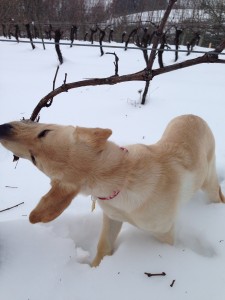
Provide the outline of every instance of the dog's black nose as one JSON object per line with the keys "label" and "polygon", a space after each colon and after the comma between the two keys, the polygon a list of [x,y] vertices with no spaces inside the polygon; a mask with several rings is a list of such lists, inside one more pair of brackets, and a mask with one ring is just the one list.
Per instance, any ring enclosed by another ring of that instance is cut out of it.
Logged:
{"label": "dog's black nose", "polygon": [[12,133],[13,126],[11,124],[7,123],[5,124],[0,125],[0,139],[8,136]]}

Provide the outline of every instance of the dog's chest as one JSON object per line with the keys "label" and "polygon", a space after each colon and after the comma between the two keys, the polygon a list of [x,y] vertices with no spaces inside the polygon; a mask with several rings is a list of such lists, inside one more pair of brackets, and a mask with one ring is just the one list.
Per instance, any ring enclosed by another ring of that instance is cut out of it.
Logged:
{"label": "dog's chest", "polygon": [[107,207],[103,205],[100,205],[106,215],[112,219],[118,221],[122,222],[126,222],[133,223],[130,217],[130,215],[125,212],[113,207]]}
{"label": "dog's chest", "polygon": [[125,194],[125,195],[121,193],[116,197],[114,199],[108,200],[99,200],[98,198],[98,203],[103,210],[110,218],[115,220],[124,222],[128,222],[132,224],[136,224],[132,217],[133,212],[135,211],[143,205],[144,201],[143,202],[144,197],[140,197],[139,193],[139,197],[134,193]]}

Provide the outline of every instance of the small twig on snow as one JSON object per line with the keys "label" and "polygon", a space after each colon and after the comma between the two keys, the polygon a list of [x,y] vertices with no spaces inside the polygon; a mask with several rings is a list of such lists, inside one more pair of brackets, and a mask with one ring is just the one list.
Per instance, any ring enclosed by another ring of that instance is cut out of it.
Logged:
{"label": "small twig on snow", "polygon": [[170,285],[170,287],[173,287],[174,285],[175,281],[174,279]]}
{"label": "small twig on snow", "polygon": [[159,273],[151,273],[145,272],[144,274],[148,276],[148,277],[161,276],[166,276],[166,273],[165,272]]}
{"label": "small twig on snow", "polygon": [[19,188],[15,186],[10,186],[7,185],[4,187],[9,188]]}
{"label": "small twig on snow", "polygon": [[24,202],[22,202],[14,206],[1,210],[0,209],[0,213],[14,208],[19,206],[20,205],[24,204]]}

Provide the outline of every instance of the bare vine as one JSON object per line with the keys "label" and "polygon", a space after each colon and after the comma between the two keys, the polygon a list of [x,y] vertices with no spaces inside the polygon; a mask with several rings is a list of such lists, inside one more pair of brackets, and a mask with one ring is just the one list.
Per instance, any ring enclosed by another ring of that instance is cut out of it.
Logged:
{"label": "bare vine", "polygon": [[216,47],[214,51],[211,51],[205,54],[200,57],[171,65],[159,68],[153,69],[153,64],[157,54],[157,52],[161,50],[158,47],[163,35],[164,28],[174,4],[178,0],[170,0],[161,22],[158,27],[155,31],[152,41],[153,46],[148,59],[147,66],[145,69],[135,73],[118,76],[118,61],[115,61],[115,75],[105,78],[96,78],[88,79],[70,83],[66,83],[66,77],[63,84],[59,87],[55,89],[42,98],[34,109],[30,118],[33,122],[36,120],[42,108],[48,107],[50,102],[52,105],[53,98],[60,93],[67,92],[71,89],[87,86],[108,85],[112,85],[124,82],[135,81],[146,81],[146,87],[142,97],[142,104],[144,104],[145,99],[148,89],[150,82],[155,76],[180,69],[199,64],[204,63],[225,63],[225,60],[219,58],[219,54],[224,50],[225,46],[225,40],[218,46]]}

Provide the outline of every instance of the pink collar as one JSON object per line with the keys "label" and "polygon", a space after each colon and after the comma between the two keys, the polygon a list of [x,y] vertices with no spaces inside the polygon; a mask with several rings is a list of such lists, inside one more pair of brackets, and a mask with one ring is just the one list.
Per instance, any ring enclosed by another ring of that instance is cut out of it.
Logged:
{"label": "pink collar", "polygon": [[99,200],[110,200],[116,197],[120,192],[121,191],[115,191],[108,197],[98,197]]}
{"label": "pink collar", "polygon": [[120,147],[121,150],[125,152],[128,152],[128,149],[124,147]]}

